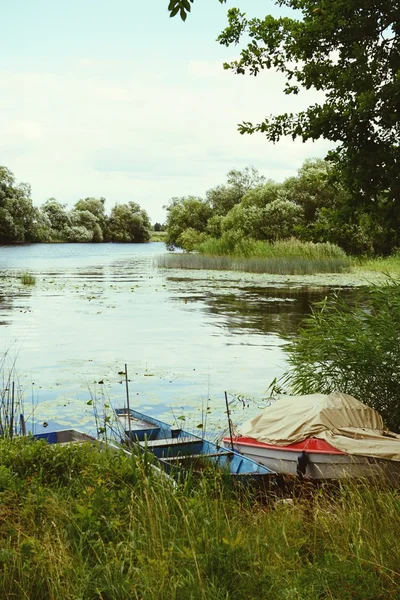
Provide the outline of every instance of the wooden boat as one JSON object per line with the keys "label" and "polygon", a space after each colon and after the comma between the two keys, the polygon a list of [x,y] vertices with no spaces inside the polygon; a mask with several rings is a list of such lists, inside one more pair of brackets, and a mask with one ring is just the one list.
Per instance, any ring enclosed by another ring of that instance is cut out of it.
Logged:
{"label": "wooden boat", "polygon": [[88,434],[72,429],[67,430],[49,431],[36,434],[35,433],[33,437],[38,440],[43,439],[47,441],[48,443],[53,444],[81,443],[86,442],[97,442],[96,438]]}
{"label": "wooden boat", "polygon": [[235,481],[240,481],[244,483],[267,485],[274,480],[275,474],[272,470],[237,452],[236,450],[222,447],[204,438],[175,427],[132,409],[116,408],[115,413],[123,432],[123,437],[127,440],[137,444],[142,451],[150,451],[158,460],[161,466],[169,472],[176,470],[184,470],[190,468],[195,471],[204,469],[211,466],[229,473]]}
{"label": "wooden boat", "polygon": [[[74,443],[72,444],[90,443],[98,445],[103,448],[110,448],[115,451],[124,452],[122,453],[130,455],[132,454],[126,447],[116,443],[115,441],[109,440],[106,442],[103,440],[99,440],[88,434],[72,429],[67,430],[63,430],[43,432],[38,434],[34,434],[34,438],[38,440],[42,439],[46,440],[49,444],[60,444],[64,445]],[[155,465],[149,465],[154,474],[170,484],[175,485],[175,483],[170,476],[161,469]]]}
{"label": "wooden boat", "polygon": [[314,395],[283,398],[265,409],[258,415],[239,428],[240,435],[235,435],[232,439],[225,437],[223,441],[225,447],[233,446],[235,450],[277,472],[283,474],[295,474],[316,479],[332,479],[370,477],[381,477],[394,481],[400,481],[400,436],[385,429],[380,414],[347,394],[334,393],[329,395]]}

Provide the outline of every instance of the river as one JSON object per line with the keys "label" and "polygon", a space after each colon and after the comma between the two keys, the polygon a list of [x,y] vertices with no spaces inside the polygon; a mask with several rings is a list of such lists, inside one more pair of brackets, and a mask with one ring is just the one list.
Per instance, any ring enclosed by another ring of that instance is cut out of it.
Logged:
{"label": "river", "polygon": [[[95,433],[94,405],[97,410],[104,404],[122,405],[125,397],[124,364],[128,365],[131,406],[165,420],[181,417],[191,429],[201,424],[216,433],[226,426],[224,391],[228,392],[235,422],[245,419],[261,406],[268,384],[285,369],[284,335],[289,337],[295,333],[302,318],[309,313],[311,303],[342,286],[341,277],[325,276],[323,284],[318,279],[223,272],[182,271],[162,269],[157,266],[157,258],[165,252],[164,243],[136,244],[68,244],[0,246],[0,353],[5,371],[15,363],[15,379],[19,395],[24,400],[24,411],[36,432],[42,430],[44,422],[50,428],[74,427]],[[19,276],[27,271],[37,279],[35,285],[24,285]]]}

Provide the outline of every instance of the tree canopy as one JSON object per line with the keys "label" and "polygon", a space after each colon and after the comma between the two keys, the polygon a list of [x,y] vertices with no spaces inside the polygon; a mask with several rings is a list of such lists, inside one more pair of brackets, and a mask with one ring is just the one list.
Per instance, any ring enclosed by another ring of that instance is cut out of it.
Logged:
{"label": "tree canopy", "polygon": [[239,74],[257,75],[264,69],[274,69],[286,75],[285,94],[298,95],[302,88],[323,91],[323,99],[304,111],[270,116],[257,125],[245,121],[239,126],[241,133],[263,132],[269,141],[276,142],[285,135],[305,141],[322,137],[333,142],[337,147],[327,155],[340,169],[342,176],[354,199],[360,203],[372,205],[382,193],[390,204],[398,201],[400,193],[400,12],[397,0],[382,0],[376,3],[369,0],[341,0],[334,2],[327,0],[280,0],[279,4],[302,12],[302,19],[285,17],[275,18],[269,15],[262,19],[249,19],[238,9],[228,10],[228,26],[219,37],[220,43],[227,46],[238,44],[244,35],[249,36],[250,40],[238,59],[224,66]]}
{"label": "tree canopy", "polygon": [[[341,180],[349,191],[345,221],[349,219],[349,208],[356,214],[360,206],[369,211],[374,219],[377,212],[383,228],[399,229],[400,211],[400,14],[398,0],[337,0],[277,0],[277,4],[293,10],[293,18],[267,15],[263,18],[249,18],[238,7],[228,10],[228,25],[217,40],[224,46],[239,45],[245,38],[246,44],[240,54],[240,58],[223,66],[236,73],[257,76],[265,69],[274,69],[286,76],[285,94],[297,95],[304,89],[322,92],[320,101],[299,112],[269,115],[260,123],[245,121],[238,126],[241,133],[261,132],[274,144],[284,135],[304,141],[324,138],[332,142],[333,148],[326,157],[336,165]],[[184,20],[194,0],[171,0],[168,7],[172,17],[179,13]]]}

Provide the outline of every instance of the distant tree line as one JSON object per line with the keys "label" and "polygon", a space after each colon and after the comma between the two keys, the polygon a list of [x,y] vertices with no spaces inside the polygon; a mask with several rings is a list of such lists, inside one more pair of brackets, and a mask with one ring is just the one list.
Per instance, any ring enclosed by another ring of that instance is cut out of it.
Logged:
{"label": "distant tree line", "polygon": [[77,201],[72,210],[68,210],[65,205],[52,198],[48,199],[41,207],[34,206],[32,202],[30,185],[26,184],[17,184],[13,174],[5,167],[0,167],[0,243],[4,244],[28,242],[146,242],[150,240],[151,223],[146,211],[133,201],[123,204],[115,204],[108,216],[105,212],[105,198],[87,198]]}
{"label": "distant tree line", "polygon": [[205,198],[190,196],[172,198],[167,206],[167,233],[166,242],[170,249],[179,248],[190,251],[210,238],[223,239],[227,248],[234,246],[237,241],[244,238],[266,241],[274,241],[295,237],[302,241],[330,242],[338,245],[351,254],[387,255],[400,247],[400,222],[394,218],[385,197],[378,198],[373,215],[362,207],[349,211],[348,192],[329,162],[321,159],[308,159],[300,169],[297,175],[279,183],[264,177],[254,168],[248,167],[241,171],[232,169],[228,174],[226,182],[207,191]]}

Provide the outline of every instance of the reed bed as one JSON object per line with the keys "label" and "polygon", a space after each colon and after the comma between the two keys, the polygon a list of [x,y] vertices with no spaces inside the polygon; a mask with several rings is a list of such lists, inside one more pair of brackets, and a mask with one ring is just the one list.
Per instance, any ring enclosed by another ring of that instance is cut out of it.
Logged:
{"label": "reed bed", "polygon": [[226,235],[219,238],[209,238],[205,241],[197,246],[196,249],[200,254],[211,256],[230,256],[238,258],[306,258],[311,260],[332,259],[337,259],[348,260],[344,251],[336,245],[328,242],[322,243],[304,242],[294,238],[272,242],[259,241],[244,237],[236,239]]}
{"label": "reed bed", "polygon": [[346,484],[329,491],[321,489],[284,502],[271,502],[233,489],[214,473],[195,480],[189,478],[175,488],[156,477],[148,467],[148,457],[131,456],[89,445],[52,446],[25,438],[12,440],[0,440],[1,539],[0,556],[0,597],[36,600],[73,600],[82,599],[115,600],[135,599],[146,600],[241,600],[246,597],[255,600],[318,600],[334,598],[340,600],[382,600],[397,598],[400,581],[400,510],[398,494],[388,488]]}
{"label": "reed bed", "polygon": [[178,254],[169,254],[158,258],[158,266],[165,268],[194,269],[230,271],[237,271],[253,273],[264,273],[290,275],[301,275],[323,273],[338,273],[348,271],[350,267],[350,261],[345,257],[328,257],[314,258],[290,256],[280,256],[244,258],[227,256],[210,256],[199,254],[180,253]]}

